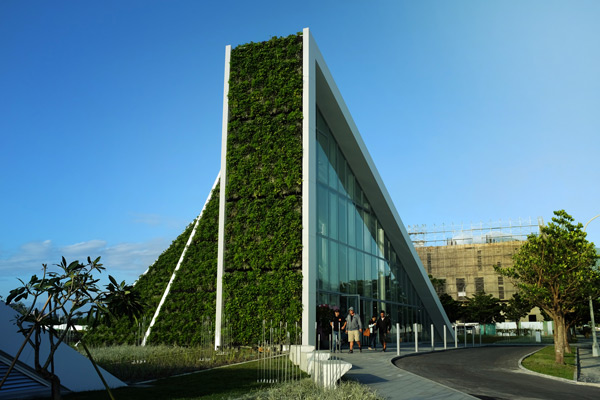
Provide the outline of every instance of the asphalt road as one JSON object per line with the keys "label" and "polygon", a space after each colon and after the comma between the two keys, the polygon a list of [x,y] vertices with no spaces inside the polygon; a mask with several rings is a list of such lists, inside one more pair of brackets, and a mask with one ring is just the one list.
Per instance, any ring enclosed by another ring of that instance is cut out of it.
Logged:
{"label": "asphalt road", "polygon": [[403,357],[395,362],[397,367],[479,398],[487,400],[522,399],[555,399],[559,400],[572,399],[582,400],[587,399],[600,400],[600,388],[596,387],[564,382],[529,374],[519,369],[518,360],[525,355],[539,349],[539,347],[525,346],[514,347],[487,347],[442,351],[431,353],[423,353],[413,356]]}

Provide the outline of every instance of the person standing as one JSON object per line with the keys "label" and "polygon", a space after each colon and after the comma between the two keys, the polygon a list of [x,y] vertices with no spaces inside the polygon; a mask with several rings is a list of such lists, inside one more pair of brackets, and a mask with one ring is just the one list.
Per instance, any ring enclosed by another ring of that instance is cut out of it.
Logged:
{"label": "person standing", "polygon": [[350,347],[349,353],[353,353],[353,346],[355,341],[358,345],[359,351],[362,352],[362,349],[360,341],[360,334],[362,331],[362,323],[359,315],[355,313],[353,307],[350,307],[348,316],[346,318],[346,328],[348,335],[348,339]]}
{"label": "person standing", "polygon": [[387,336],[391,329],[391,322],[390,318],[386,316],[383,310],[380,312],[380,316],[377,320],[376,325],[379,335],[379,340],[383,347],[383,352],[387,351],[386,350]]}
{"label": "person standing", "polygon": [[344,330],[346,326],[346,322],[340,314],[340,310],[336,308],[334,311],[334,315],[330,323],[332,327],[332,344],[333,352],[337,351],[336,350],[337,346],[339,346],[339,350],[341,353],[341,337],[340,335],[342,330]]}
{"label": "person standing", "polygon": [[369,350],[377,349],[376,348],[376,336],[377,338],[376,331],[376,326],[377,318],[374,314],[369,322],[368,327],[368,328],[370,332],[369,341]]}

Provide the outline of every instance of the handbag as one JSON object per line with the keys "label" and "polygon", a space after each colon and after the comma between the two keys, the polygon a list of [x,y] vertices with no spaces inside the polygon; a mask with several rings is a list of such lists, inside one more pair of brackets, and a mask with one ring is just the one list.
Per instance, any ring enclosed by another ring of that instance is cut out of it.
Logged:
{"label": "handbag", "polygon": [[363,330],[363,336],[368,337],[370,336],[370,329],[368,328],[364,329]]}

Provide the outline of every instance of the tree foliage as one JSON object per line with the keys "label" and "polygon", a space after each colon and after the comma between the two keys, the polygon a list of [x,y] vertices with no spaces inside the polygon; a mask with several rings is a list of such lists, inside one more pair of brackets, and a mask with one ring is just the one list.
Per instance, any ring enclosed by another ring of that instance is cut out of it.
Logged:
{"label": "tree foliage", "polygon": [[532,303],[527,299],[522,296],[518,293],[515,293],[510,300],[506,306],[504,311],[506,319],[512,321],[516,322],[517,326],[517,335],[519,335],[520,327],[519,321],[522,318],[529,314],[529,313],[533,307]]}
{"label": "tree foliage", "polygon": [[[110,284],[106,285],[106,290],[101,290],[98,286],[99,279],[92,276],[104,270],[99,257],[92,261],[88,256],[87,263],[75,261],[68,264],[64,256],[60,263],[55,265],[57,270],[51,270],[44,263],[42,276],[33,275],[27,283],[20,280],[23,285],[11,291],[5,303],[9,304],[30,298],[32,302],[27,312],[15,319],[20,331],[26,337],[25,341],[34,349],[34,369],[43,377],[51,381],[53,398],[60,398],[60,378],[54,374],[53,365],[54,354],[70,330],[75,330],[75,321],[85,316],[95,318],[108,315],[117,318],[123,316],[134,319],[140,314],[143,308],[139,296],[132,287],[124,282],[119,283],[109,275]],[[44,336],[49,342],[49,352],[40,352]],[[59,318],[66,324],[66,329],[59,331],[54,328],[59,322]],[[41,309],[37,308],[38,301],[45,303]]]}
{"label": "tree foliage", "polygon": [[489,294],[482,293],[476,293],[473,297],[468,298],[464,306],[464,314],[465,322],[477,322],[481,324],[493,324],[497,322],[503,322],[505,319],[503,312],[504,312],[504,305],[496,298]]}
{"label": "tree foliage", "polygon": [[566,334],[567,315],[575,310],[576,306],[590,295],[597,297],[600,293],[600,274],[592,267],[598,258],[593,243],[588,242],[581,223],[575,224],[573,218],[563,210],[553,212],[555,215],[547,226],[541,226],[539,235],[530,235],[525,243],[513,257],[514,262],[511,267],[503,268],[496,267],[497,272],[512,279],[524,298],[545,311],[553,320],[555,324],[554,332],[556,363],[564,364],[564,353],[568,348]]}
{"label": "tree foliage", "polygon": [[461,302],[454,300],[449,294],[445,293],[439,296],[440,301],[450,321],[453,322],[460,320],[463,316],[464,312],[464,308],[462,306]]}

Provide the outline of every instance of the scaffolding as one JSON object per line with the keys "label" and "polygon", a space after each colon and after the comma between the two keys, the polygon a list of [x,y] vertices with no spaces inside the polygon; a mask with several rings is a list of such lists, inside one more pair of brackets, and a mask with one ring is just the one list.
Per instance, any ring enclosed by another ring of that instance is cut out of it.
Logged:
{"label": "scaffolding", "polygon": [[512,265],[514,255],[530,234],[537,234],[544,221],[539,217],[536,222],[533,218],[473,224],[450,224],[434,225],[430,228],[425,225],[408,226],[409,233],[426,273],[444,283],[435,288],[438,294],[447,293],[457,300],[463,300],[477,293],[484,292],[502,300],[508,300],[515,293],[516,289],[511,281],[497,274],[494,267],[507,267]]}
{"label": "scaffolding", "polygon": [[536,222],[530,217],[526,219],[520,218],[517,220],[480,222],[476,224],[471,223],[467,225],[463,223],[457,224],[452,223],[450,224],[433,225],[431,228],[426,225],[408,225],[407,228],[410,237],[415,247],[449,246],[451,245],[495,243],[513,241],[517,240],[522,241],[526,240],[528,235],[539,233],[539,227],[544,225],[542,217],[538,217]]}

